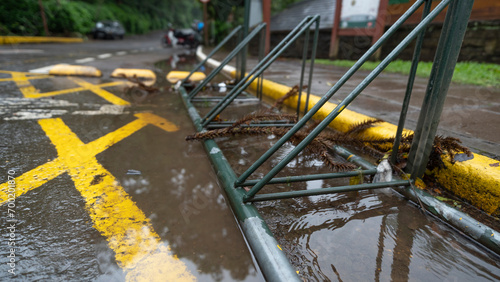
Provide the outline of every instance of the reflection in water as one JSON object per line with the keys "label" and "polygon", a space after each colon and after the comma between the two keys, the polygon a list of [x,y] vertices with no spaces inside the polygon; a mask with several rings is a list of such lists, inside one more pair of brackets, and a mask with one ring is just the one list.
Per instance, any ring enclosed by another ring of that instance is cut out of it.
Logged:
{"label": "reflection in water", "polygon": [[[110,148],[100,156],[100,160],[119,181],[150,220],[154,229],[177,257],[185,263],[193,274],[199,278],[214,281],[257,281],[263,279],[253,264],[252,257],[237,226],[233,216],[221,192],[207,157],[200,144],[184,142],[184,137],[192,132],[191,121],[184,115],[180,115],[169,108],[169,112],[157,113],[177,125],[181,129],[173,134],[160,131],[153,127],[147,127],[138,134],[133,135],[126,140]],[[140,171],[141,175],[127,175],[126,172],[131,169]]]}
{"label": "reflection in water", "polygon": [[[485,251],[442,223],[423,214],[405,200],[386,189],[385,190],[365,191],[264,202],[257,204],[258,208],[295,267],[300,271],[300,275],[307,281],[406,281],[410,280],[425,281],[500,281],[500,263],[497,257]],[[239,175],[249,164],[263,153],[267,146],[267,137],[247,137],[221,143],[224,153]],[[320,163],[300,154],[279,176],[303,174],[323,173],[327,172]],[[266,185],[264,193],[290,190],[322,188],[347,184],[349,180],[323,180],[281,185]],[[292,146],[288,146],[277,153],[277,157],[271,159],[257,172],[261,175],[270,169]],[[248,154],[241,155],[243,147]],[[241,165],[244,158],[246,165]]]}

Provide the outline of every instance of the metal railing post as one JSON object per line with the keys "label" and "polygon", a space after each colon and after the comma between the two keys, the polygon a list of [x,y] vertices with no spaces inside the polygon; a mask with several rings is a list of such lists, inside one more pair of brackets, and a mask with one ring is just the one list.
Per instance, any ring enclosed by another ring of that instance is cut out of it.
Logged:
{"label": "metal railing post", "polygon": [[[420,58],[421,51],[426,29],[424,29],[419,35],[416,41],[411,67],[408,79],[406,91],[402,106],[402,110],[401,111],[392,151],[391,161],[394,165],[397,161],[397,158],[401,139],[404,128],[407,113],[409,106],[415,78]],[[432,0],[427,0],[425,4],[424,9],[422,15],[423,20],[430,12],[431,8]]]}
{"label": "metal railing post", "polygon": [[210,82],[223,68],[226,65],[237,55],[239,51],[245,47],[255,35],[263,29],[266,25],[265,23],[261,23],[247,36],[243,39],[227,57],[222,61],[220,65],[216,68],[196,87],[189,93],[189,98],[191,99],[198,94],[198,92]]}
{"label": "metal railing post", "polygon": [[206,58],[197,65],[195,67],[189,74],[187,77],[182,80],[182,84],[186,83],[191,76],[195,72],[209,60],[220,48],[226,44],[229,39],[233,37],[236,33],[240,32],[240,31],[242,27],[240,26],[242,25],[238,26],[234,29],[207,55]]}
{"label": "metal railing post", "polygon": [[311,119],[314,114],[329,100],[333,97],[333,96],[350,78],[361,67],[364,62],[368,60],[383,43],[426,1],[424,0],[418,0],[396,21],[394,25],[390,27],[388,31],[365,53],[342,77],[311,109],[308,113],[305,114],[303,118],[298,121],[296,125],[279,140],[265,153],[244,172],[241,174],[236,183],[242,183],[270,157],[286,142]]}
{"label": "metal railing post", "polygon": [[280,44],[276,47],[241,81],[227,94],[225,98],[212,108],[205,116],[202,125],[205,126],[219,114],[245,89],[266,69],[272,64],[283,51],[285,49],[289,47],[305,30],[305,29],[310,27],[310,24],[316,20],[319,20],[319,15],[314,17],[307,17],[291,32],[287,36]]}
{"label": "metal railing post", "polygon": [[446,96],[454,71],[461,47],[474,1],[475,0],[462,0],[460,1],[453,1],[448,9],[436,53],[433,66],[429,80],[421,111],[410,150],[408,161],[407,171],[411,174],[412,179],[422,176],[425,171],[428,160],[430,155]]}
{"label": "metal railing post", "polygon": [[[244,200],[249,201],[259,191],[280,171],[294,158],[341,113],[368,85],[374,78],[380,74],[391,61],[395,59],[400,52],[429,24],[449,3],[452,0],[444,0],[438,4],[434,10],[430,13],[428,17],[421,21],[419,25],[403,40],[349,95],[314,129],[292,150],[276,165],[255,185],[248,191]],[[299,123],[280,139],[280,140],[284,139],[293,129],[297,129]],[[314,115],[319,109],[315,109],[310,111],[308,114]],[[301,121],[305,119],[307,115],[306,115]]]}

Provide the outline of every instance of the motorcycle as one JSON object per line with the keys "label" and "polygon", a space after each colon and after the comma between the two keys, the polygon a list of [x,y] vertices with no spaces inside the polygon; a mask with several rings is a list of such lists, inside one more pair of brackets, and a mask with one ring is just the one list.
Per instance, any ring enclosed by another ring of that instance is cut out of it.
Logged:
{"label": "motorcycle", "polygon": [[162,47],[171,47],[179,45],[182,46],[187,46],[192,49],[196,48],[201,42],[201,37],[200,32],[203,27],[198,24],[197,25],[193,25],[193,27],[189,29],[179,29],[169,28],[168,32],[162,37]]}

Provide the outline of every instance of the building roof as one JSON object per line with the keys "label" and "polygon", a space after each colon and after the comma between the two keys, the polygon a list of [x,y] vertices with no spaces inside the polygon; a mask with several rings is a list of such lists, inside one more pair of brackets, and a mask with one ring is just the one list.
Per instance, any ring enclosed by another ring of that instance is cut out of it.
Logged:
{"label": "building roof", "polygon": [[291,5],[286,9],[271,17],[271,31],[291,31],[301,20],[307,16],[319,14],[320,16],[320,29],[331,29],[333,25],[333,19],[334,17],[336,0],[305,0]]}

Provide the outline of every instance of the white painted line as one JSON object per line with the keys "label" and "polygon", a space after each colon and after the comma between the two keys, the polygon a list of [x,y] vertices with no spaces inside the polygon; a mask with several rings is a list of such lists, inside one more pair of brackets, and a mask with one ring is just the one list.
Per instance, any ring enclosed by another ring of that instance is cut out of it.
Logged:
{"label": "white painted line", "polygon": [[97,56],[99,59],[103,59],[111,57],[113,55],[110,53],[104,53],[106,54],[101,54]]}
{"label": "white painted line", "polygon": [[81,64],[84,63],[91,62],[95,60],[96,59],[92,57],[88,57],[86,58],[75,60],[75,63]]}
{"label": "white painted line", "polygon": [[139,50],[135,49],[131,51],[131,53],[135,53],[139,52]]}
{"label": "white painted line", "polygon": [[[30,73],[47,74],[49,74],[49,71],[56,65],[50,65],[45,67],[29,70]],[[66,65],[68,64],[64,64],[62,65]]]}
{"label": "white painted line", "polygon": [[119,56],[125,55],[128,53],[125,51],[121,51],[114,53]]}
{"label": "white painted line", "polygon": [[0,55],[17,54],[31,54],[44,53],[44,51],[39,49],[10,49],[6,50],[0,50]]}

